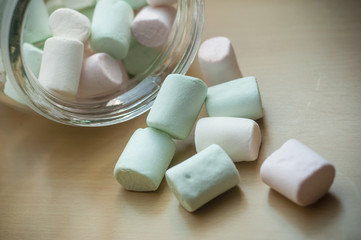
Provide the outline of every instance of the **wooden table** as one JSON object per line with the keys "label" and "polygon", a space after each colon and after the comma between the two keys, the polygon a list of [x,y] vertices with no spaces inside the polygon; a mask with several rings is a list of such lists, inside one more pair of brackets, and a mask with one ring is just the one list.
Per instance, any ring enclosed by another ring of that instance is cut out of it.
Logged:
{"label": "wooden table", "polygon": [[[335,1],[307,0],[299,1],[259,0],[255,1],[231,0],[206,0],[206,7],[204,39],[222,34],[232,40],[243,74],[257,76],[263,101],[265,116],[259,123],[262,129],[263,141],[258,161],[236,164],[241,176],[241,183],[192,214],[183,209],[163,181],[158,191],[151,193],[135,193],[124,190],[115,180],[111,172],[128,139],[137,128],[144,127],[146,115],[119,125],[102,128],[78,128],[60,125],[38,116],[17,111],[0,104],[0,239],[68,239],[206,239],[361,239],[361,65],[361,2],[356,0]],[[337,175],[329,193],[315,205],[304,208],[296,206],[261,182],[258,171],[264,159],[289,138],[297,138],[335,164]],[[196,153],[191,136],[187,141],[177,142],[177,151],[172,166]],[[196,60],[189,71],[189,75],[202,77]],[[207,116],[204,108],[200,116]]]}

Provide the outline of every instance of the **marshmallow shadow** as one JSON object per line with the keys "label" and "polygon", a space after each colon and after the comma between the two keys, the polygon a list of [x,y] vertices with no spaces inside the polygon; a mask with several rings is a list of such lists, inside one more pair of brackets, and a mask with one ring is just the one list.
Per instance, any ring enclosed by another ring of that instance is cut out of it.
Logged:
{"label": "marshmallow shadow", "polygon": [[294,203],[283,196],[274,190],[270,188],[268,195],[268,200],[269,204],[278,214],[284,218],[298,230],[303,234],[307,236],[313,236],[317,233],[319,233],[325,228],[334,222],[337,218],[343,212],[343,208],[341,203],[339,199],[332,193],[328,193],[318,201],[311,205],[304,207],[299,206]]}

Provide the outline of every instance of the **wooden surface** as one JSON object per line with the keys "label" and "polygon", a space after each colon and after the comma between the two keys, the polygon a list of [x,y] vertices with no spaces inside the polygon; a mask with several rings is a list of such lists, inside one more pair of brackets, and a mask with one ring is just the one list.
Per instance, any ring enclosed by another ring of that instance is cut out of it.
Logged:
{"label": "wooden surface", "polygon": [[[243,74],[257,76],[266,116],[258,122],[262,128],[263,140],[259,159],[254,162],[236,164],[241,176],[241,183],[192,214],[185,211],[179,204],[164,181],[157,192],[151,193],[137,193],[125,191],[114,179],[112,173],[116,161],[134,130],[145,126],[146,115],[117,126],[90,129],[63,126],[36,115],[31,115],[14,110],[4,105],[0,105],[0,239],[75,239],[307,239],[361,239],[361,75],[361,1],[313,0],[292,1],[270,0],[249,1],[233,0],[206,0],[206,9],[204,39],[219,35],[227,36],[232,40]],[[302,209],[270,189],[259,180],[259,168],[265,158],[289,138],[297,138],[332,162],[336,167],[337,175],[329,194],[316,204]],[[177,151],[172,166],[195,154],[192,137],[185,141],[177,142]],[[190,75],[201,77],[196,60],[189,71]],[[201,115],[206,116],[204,109]]]}

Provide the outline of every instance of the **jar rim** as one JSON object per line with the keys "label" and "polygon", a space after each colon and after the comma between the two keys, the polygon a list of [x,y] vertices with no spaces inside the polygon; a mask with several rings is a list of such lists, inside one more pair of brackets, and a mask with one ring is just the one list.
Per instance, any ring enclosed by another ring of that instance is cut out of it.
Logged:
{"label": "jar rim", "polygon": [[37,82],[36,78],[26,66],[22,56],[22,26],[26,8],[31,0],[19,1],[21,0],[7,1],[6,10],[2,19],[1,40],[1,50],[3,54],[5,68],[8,69],[7,74],[19,93],[23,96],[25,101],[30,108],[44,117],[63,124],[75,126],[87,126],[91,127],[112,125],[126,121],[136,117],[142,114],[150,109],[155,99],[161,85],[167,75],[173,73],[185,74],[193,60],[199,47],[204,23],[204,4],[203,0],[179,0],[178,5],[176,18],[168,41],[158,58],[146,72],[135,77],[137,84],[130,90],[120,95],[115,95],[111,98],[104,101],[95,102],[90,104],[76,103],[62,99],[42,88]]}

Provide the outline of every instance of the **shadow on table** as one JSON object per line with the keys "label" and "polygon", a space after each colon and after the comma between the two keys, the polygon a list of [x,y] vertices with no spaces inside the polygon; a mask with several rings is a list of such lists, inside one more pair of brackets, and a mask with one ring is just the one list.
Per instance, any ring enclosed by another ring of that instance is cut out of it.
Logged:
{"label": "shadow on table", "polygon": [[236,186],[215,198],[207,203],[197,210],[191,213],[186,210],[179,204],[179,213],[185,224],[189,226],[189,230],[196,231],[203,229],[208,229],[211,227],[217,228],[226,223],[235,215],[239,215],[246,207],[247,201],[241,189],[237,186]]}
{"label": "shadow on table", "polygon": [[341,203],[336,196],[331,193],[327,193],[324,197],[314,204],[306,207],[299,206],[287,199],[283,196],[270,188],[268,196],[268,201],[271,207],[272,207],[283,217],[291,224],[295,226],[298,229],[304,234],[309,235],[317,234],[325,228],[331,224],[342,214],[343,210]]}

